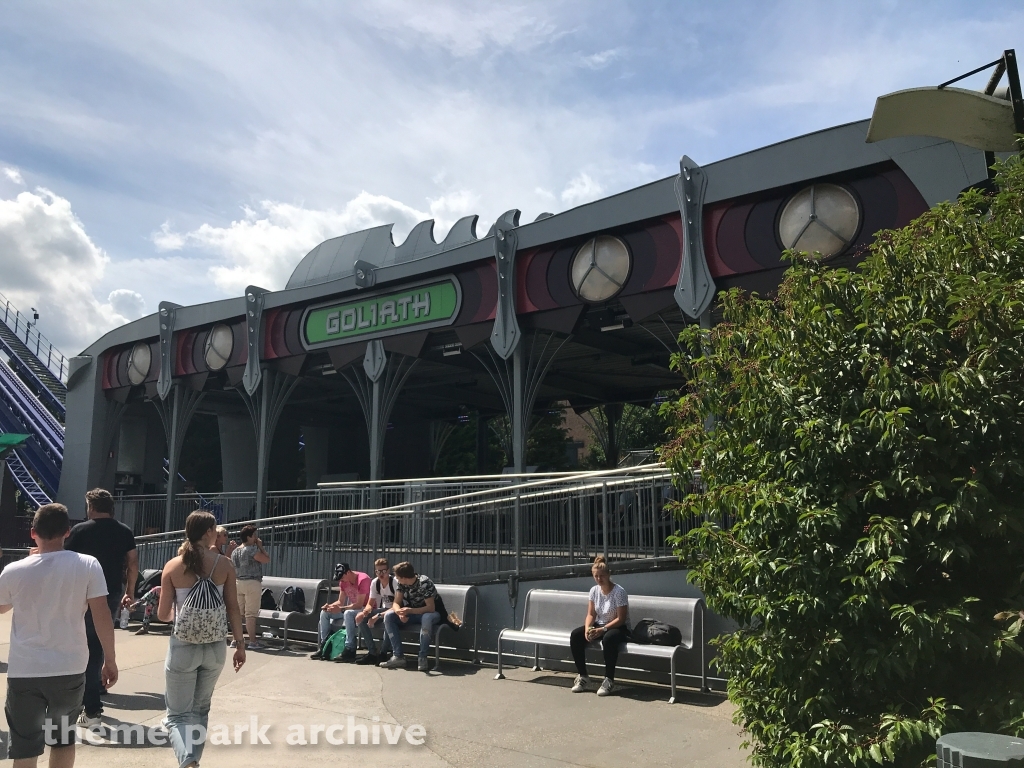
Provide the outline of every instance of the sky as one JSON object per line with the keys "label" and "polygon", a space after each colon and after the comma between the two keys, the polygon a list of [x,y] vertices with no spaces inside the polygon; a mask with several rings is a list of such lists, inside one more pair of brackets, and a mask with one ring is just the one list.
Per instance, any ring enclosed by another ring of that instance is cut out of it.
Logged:
{"label": "sky", "polygon": [[[479,213],[481,235],[506,209],[521,208],[524,222],[677,173],[681,154],[704,164],[801,134],[869,117],[876,96],[903,88],[933,85],[998,58],[1006,47],[1024,48],[1024,6],[1018,2],[734,2],[554,0],[539,2],[300,2],[6,3],[0,19],[0,294],[24,311],[39,309],[41,331],[71,356],[113,327],[155,311],[160,300],[191,304],[239,295],[249,283],[280,290],[303,255],[324,239],[389,222],[399,243],[419,220],[434,218],[437,242],[459,217]],[[986,73],[962,84],[981,89]]]}

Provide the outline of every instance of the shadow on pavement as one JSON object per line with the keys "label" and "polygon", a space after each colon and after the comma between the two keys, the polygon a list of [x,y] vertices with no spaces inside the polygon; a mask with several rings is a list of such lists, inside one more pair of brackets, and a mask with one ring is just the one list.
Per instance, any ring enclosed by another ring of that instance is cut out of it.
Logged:
{"label": "shadow on pavement", "polygon": [[[668,687],[648,685],[632,681],[617,681],[612,695],[621,698],[646,702],[667,702],[670,692]],[[676,694],[676,703],[692,706],[714,708],[728,700],[724,694],[715,692],[707,693],[679,687]],[[511,680],[515,682],[546,685],[563,688],[569,691],[573,684],[574,677],[569,675],[548,675],[542,674],[528,680]],[[590,678],[595,685],[601,681],[596,676]]]}
{"label": "shadow on pavement", "polygon": [[132,711],[141,710],[165,710],[165,705],[164,693],[139,692],[132,694],[121,694],[110,692],[102,696],[104,705],[112,707],[116,709]]}

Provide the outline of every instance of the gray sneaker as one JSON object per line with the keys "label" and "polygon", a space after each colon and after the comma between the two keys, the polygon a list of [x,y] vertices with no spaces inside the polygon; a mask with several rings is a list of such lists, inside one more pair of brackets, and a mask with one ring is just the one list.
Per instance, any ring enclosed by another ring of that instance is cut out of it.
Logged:
{"label": "gray sneaker", "polygon": [[418,671],[423,672],[429,671],[429,661],[428,657],[424,657],[420,656],[418,659],[418,665],[417,667]]}
{"label": "gray sneaker", "polygon": [[591,686],[591,682],[589,678],[581,675],[577,675],[571,690],[574,693],[586,692]]}
{"label": "gray sneaker", "polygon": [[613,681],[606,677],[603,681],[600,687],[597,692],[597,696],[607,696],[611,694],[614,689],[614,685]]}
{"label": "gray sneaker", "polygon": [[403,668],[406,666],[404,656],[393,656],[389,659],[379,664],[379,667],[388,669]]}

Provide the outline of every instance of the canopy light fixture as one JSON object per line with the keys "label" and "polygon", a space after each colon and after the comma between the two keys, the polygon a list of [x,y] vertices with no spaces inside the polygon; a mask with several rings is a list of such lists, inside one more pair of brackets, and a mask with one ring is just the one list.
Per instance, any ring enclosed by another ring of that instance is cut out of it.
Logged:
{"label": "canopy light fixture", "polygon": [[[932,136],[950,140],[989,152],[1019,150],[1015,134],[1024,133],[1024,104],[1014,49],[1009,49],[998,59],[934,87],[912,88],[885,95],[877,98],[866,139],[868,143],[896,137],[912,135]],[[995,66],[984,92],[948,87],[952,84]],[[1007,80],[1004,98],[996,95],[996,88],[1005,73]]]}
{"label": "canopy light fixture", "polygon": [[437,352],[441,352],[444,357],[454,356],[462,354],[463,344],[457,341],[455,342],[445,343],[431,347],[431,350]]}

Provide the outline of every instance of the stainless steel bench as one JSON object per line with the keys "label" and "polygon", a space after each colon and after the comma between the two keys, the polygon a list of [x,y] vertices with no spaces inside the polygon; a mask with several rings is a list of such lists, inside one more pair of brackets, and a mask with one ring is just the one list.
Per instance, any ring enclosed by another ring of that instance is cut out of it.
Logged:
{"label": "stainless steel bench", "polygon": [[[478,590],[473,586],[437,584],[435,586],[448,612],[457,614],[463,623],[458,635],[472,631],[471,661],[478,662]],[[447,629],[451,635],[455,634],[447,624],[441,622],[435,627],[433,641],[435,654],[434,671],[440,671],[440,636],[442,630]],[[415,642],[418,649],[418,640],[419,626],[406,630],[402,630],[403,634],[415,634],[417,638]],[[382,626],[381,622],[376,626]]]}
{"label": "stainless steel bench", "polygon": [[306,610],[302,612],[261,609],[257,617],[257,633],[260,634],[264,628],[281,631],[283,644],[281,650],[287,649],[290,635],[298,635],[297,639],[314,644],[318,643],[318,624],[321,607],[329,602],[330,589],[326,580],[308,579],[296,579],[281,577],[263,577],[262,588],[269,589],[273,592],[276,605],[280,605],[282,595],[287,587],[292,586],[303,590],[306,602]]}
{"label": "stainless steel bench", "polygon": [[[643,618],[652,618],[680,628],[683,642],[677,646],[660,646],[628,642],[623,645],[620,657],[669,659],[670,663],[670,677],[671,695],[668,703],[676,703],[677,661],[684,653],[700,652],[702,691],[708,692],[704,628],[705,605],[702,599],[629,595],[629,613],[631,625]],[[583,625],[589,602],[588,592],[533,589],[527,593],[522,628],[518,630],[507,628],[498,633],[498,671],[495,679],[504,679],[502,642],[521,642],[534,644],[534,670],[540,670],[539,649],[541,645],[569,647],[571,630]],[[590,643],[589,650],[600,649],[599,643]]]}

